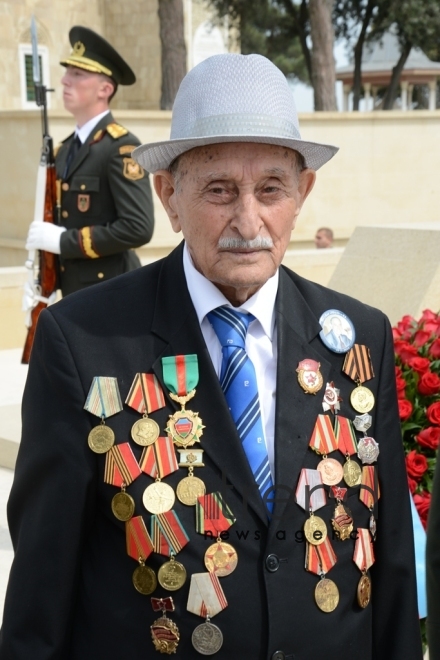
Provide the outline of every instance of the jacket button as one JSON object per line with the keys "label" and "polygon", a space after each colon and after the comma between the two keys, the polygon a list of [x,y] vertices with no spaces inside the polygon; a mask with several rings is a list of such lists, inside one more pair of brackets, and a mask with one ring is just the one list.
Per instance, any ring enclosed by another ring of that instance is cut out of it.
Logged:
{"label": "jacket button", "polygon": [[283,651],[279,651],[279,650],[273,653],[271,657],[271,660],[285,660],[285,655]]}
{"label": "jacket button", "polygon": [[104,273],[100,272],[97,275],[98,278],[100,279],[104,278]]}
{"label": "jacket button", "polygon": [[[274,554],[269,554],[271,555],[268,555],[265,561],[266,567],[269,572],[275,572],[278,570],[280,563],[278,556]],[[279,658],[274,656],[271,657],[277,660]],[[282,656],[284,659],[284,654]]]}
{"label": "jacket button", "polygon": [[67,218],[69,214],[68,215],[68,211],[64,210],[63,210],[61,215],[62,215],[63,218]]}
{"label": "jacket button", "polygon": [[63,183],[62,186],[62,190],[64,191],[68,191],[69,189],[69,184],[67,183]]}
{"label": "jacket button", "polygon": [[86,189],[86,185],[85,184],[81,184],[80,188],[81,190],[85,190]]}
{"label": "jacket button", "polygon": [[62,264],[62,266],[60,266],[60,270],[61,272],[65,272],[65,268]]}

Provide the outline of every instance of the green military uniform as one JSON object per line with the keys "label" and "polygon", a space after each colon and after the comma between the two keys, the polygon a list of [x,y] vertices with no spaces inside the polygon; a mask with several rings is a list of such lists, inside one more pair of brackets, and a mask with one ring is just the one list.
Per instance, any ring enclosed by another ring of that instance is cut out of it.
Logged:
{"label": "green military uniform", "polygon": [[[110,112],[101,119],[81,146],[72,154],[71,146],[74,139],[74,133],[66,139],[56,153],[56,165],[59,199],[59,224],[67,229],[61,234],[60,247],[60,281],[63,295],[126,272],[140,266],[140,261],[132,249],[147,243],[151,238],[154,226],[152,197],[148,174],[131,157],[131,151],[140,144],[139,140],[125,128],[116,123]],[[94,31],[82,26],[75,26],[68,33],[73,52],[60,64],[67,67],[71,66],[109,77],[115,85],[132,85],[136,79],[133,71],[109,43]]]}
{"label": "green military uniform", "polygon": [[143,245],[151,239],[154,223],[152,197],[148,174],[131,157],[131,151],[141,143],[136,137],[114,121],[109,112],[97,125],[76,154],[66,174],[66,162],[70,145],[74,138],[73,134],[63,142],[56,155],[56,170],[60,185],[60,214],[59,223],[68,229],[61,235],[60,278],[63,295],[134,269],[140,266],[139,258],[131,248]]}

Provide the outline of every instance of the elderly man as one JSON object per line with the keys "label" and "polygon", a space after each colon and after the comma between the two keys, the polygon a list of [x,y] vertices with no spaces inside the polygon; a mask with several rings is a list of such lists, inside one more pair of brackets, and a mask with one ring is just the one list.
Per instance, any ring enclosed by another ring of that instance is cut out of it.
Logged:
{"label": "elderly man", "polygon": [[[15,556],[7,594],[0,647],[0,660],[153,658],[156,651],[186,660],[208,655],[223,660],[337,660],[354,656],[359,660],[421,660],[416,604],[411,519],[398,420],[391,332],[383,313],[305,280],[280,265],[301,208],[313,186],[316,170],[333,156],[337,148],[301,140],[292,93],[282,73],[264,57],[227,54],[209,58],[186,75],[175,101],[170,141],[140,146],[133,155],[146,170],[155,172],[155,187],[176,232],[182,231],[185,241],[165,259],[48,308],[40,317],[23,405],[23,437],[8,511]],[[341,354],[327,347],[322,329],[326,317],[337,315],[353,328],[351,347]]]}

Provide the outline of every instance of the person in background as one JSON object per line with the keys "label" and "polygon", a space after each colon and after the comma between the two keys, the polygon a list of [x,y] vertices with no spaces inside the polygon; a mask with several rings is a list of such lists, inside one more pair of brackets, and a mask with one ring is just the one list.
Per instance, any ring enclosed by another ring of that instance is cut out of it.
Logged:
{"label": "person in background", "polygon": [[94,31],[82,26],[75,26],[68,32],[73,51],[61,64],[66,68],[62,79],[64,107],[74,116],[76,124],[75,132],[68,136],[55,153],[59,210],[58,224],[32,222],[25,245],[28,250],[45,250],[59,255],[60,275],[60,286],[63,296],[134,269],[142,265],[133,249],[151,241],[154,225],[153,203],[148,173],[132,159],[131,153],[140,143],[137,137],[115,121],[109,109],[109,103],[116,93],[118,85],[132,85],[136,79],[130,67],[109,43]]}
{"label": "person in background", "polygon": [[315,236],[315,246],[319,249],[324,248],[328,248],[332,247],[334,238],[333,232],[330,228],[326,227],[321,227],[317,232]]}

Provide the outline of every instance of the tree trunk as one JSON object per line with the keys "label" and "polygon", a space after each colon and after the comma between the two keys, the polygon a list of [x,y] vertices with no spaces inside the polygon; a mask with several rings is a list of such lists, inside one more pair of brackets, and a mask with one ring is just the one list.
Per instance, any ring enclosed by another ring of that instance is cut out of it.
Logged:
{"label": "tree trunk", "polygon": [[402,71],[410,53],[413,44],[409,41],[406,41],[399,59],[395,67],[393,67],[391,79],[384,98],[383,106],[383,110],[391,110],[393,107],[395,99],[397,95],[398,88]]}
{"label": "tree trunk", "polygon": [[160,106],[162,110],[171,110],[180,84],[186,73],[186,61],[187,57],[184,36],[183,0],[158,0],[158,12],[160,23],[161,55],[162,67],[162,82]]}
{"label": "tree trunk", "polygon": [[313,45],[311,58],[312,62],[312,83],[314,90],[314,103],[315,111],[337,111],[335,88],[336,79],[333,49],[334,43],[334,31],[332,21],[333,0],[309,0],[309,12],[311,35]]}
{"label": "tree trunk", "polygon": [[361,67],[363,51],[366,35],[372,16],[373,10],[377,4],[377,0],[369,0],[366,8],[361,30],[358,40],[354,49],[354,68],[353,91],[353,110],[358,112],[361,92],[361,84],[362,80],[361,71]]}

